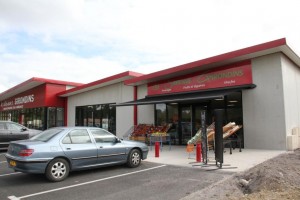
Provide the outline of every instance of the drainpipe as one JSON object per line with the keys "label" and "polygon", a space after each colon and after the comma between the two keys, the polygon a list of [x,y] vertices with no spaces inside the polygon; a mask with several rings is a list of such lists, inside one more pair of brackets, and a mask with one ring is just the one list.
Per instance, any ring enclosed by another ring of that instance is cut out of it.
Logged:
{"label": "drainpipe", "polygon": [[[133,109],[134,115],[133,114],[134,120],[134,126],[136,126],[138,122],[137,113],[138,112],[137,105],[134,105]],[[137,90],[137,86],[134,86],[134,101],[138,100],[137,99],[137,95],[138,91]]]}

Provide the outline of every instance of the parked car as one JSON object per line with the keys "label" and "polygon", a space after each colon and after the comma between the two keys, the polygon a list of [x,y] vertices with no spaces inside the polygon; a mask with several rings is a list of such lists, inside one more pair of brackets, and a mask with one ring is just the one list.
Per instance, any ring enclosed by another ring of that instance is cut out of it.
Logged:
{"label": "parked car", "polygon": [[121,140],[111,133],[103,129],[94,127],[56,127],[44,131],[41,133],[27,140],[18,141],[14,141],[10,143],[7,153],[5,154],[9,167],[13,168],[16,171],[27,173],[38,173],[45,174],[48,179],[55,182],[64,180],[68,175],[70,171],[89,169],[97,167],[121,164],[126,164],[130,167],[137,167],[140,165],[141,161],[147,158],[148,150],[148,146],[141,142]]}
{"label": "parked car", "polygon": [[20,124],[10,121],[0,121],[0,150],[2,150],[7,149],[10,141],[21,140],[28,139],[40,133],[42,131],[38,130],[30,129]]}

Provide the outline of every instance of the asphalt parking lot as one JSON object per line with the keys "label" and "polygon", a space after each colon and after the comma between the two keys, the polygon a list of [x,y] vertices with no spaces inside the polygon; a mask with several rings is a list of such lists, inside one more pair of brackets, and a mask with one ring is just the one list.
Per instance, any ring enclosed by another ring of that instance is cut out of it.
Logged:
{"label": "asphalt parking lot", "polygon": [[72,172],[65,181],[56,183],[49,182],[43,175],[34,175],[15,172],[8,167],[4,156],[5,152],[0,152],[0,189],[1,187],[0,199],[33,199],[31,200],[41,199],[45,200],[50,199],[54,199],[58,200],[63,199],[81,200],[104,199],[116,200],[125,199],[131,200],[150,199],[156,199],[173,200],[182,198],[213,183],[231,175],[231,172],[217,171],[210,172],[197,169],[170,165],[165,165],[151,162],[143,161],[141,165],[137,168],[128,168],[125,166],[120,166],[103,168],[77,172]]}

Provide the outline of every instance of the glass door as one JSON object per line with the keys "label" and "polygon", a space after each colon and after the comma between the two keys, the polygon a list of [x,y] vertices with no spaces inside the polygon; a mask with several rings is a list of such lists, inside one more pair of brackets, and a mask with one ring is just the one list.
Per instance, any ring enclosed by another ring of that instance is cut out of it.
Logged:
{"label": "glass door", "polygon": [[192,124],[193,120],[192,115],[192,107],[191,105],[189,106],[182,106],[181,109],[181,143],[183,144],[187,144],[188,141],[192,138],[193,132],[193,128]]}
{"label": "glass door", "polygon": [[192,104],[188,105],[182,105],[180,109],[180,128],[181,132],[180,143],[181,144],[185,145],[192,137],[194,137],[197,132],[201,130],[201,111],[203,110],[207,110],[207,106],[206,105],[198,104]]}
{"label": "glass door", "polygon": [[194,106],[193,113],[193,137],[201,128],[201,112],[203,109],[203,107],[201,106]]}

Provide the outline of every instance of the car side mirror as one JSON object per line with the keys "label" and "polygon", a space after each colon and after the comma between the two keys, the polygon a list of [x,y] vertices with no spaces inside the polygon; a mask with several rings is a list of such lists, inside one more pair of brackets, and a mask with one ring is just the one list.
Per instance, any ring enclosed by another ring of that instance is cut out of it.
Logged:
{"label": "car side mirror", "polygon": [[22,132],[27,131],[27,128],[22,128],[21,130]]}
{"label": "car side mirror", "polygon": [[116,137],[115,143],[116,142],[117,143],[121,143],[121,139],[120,139]]}

